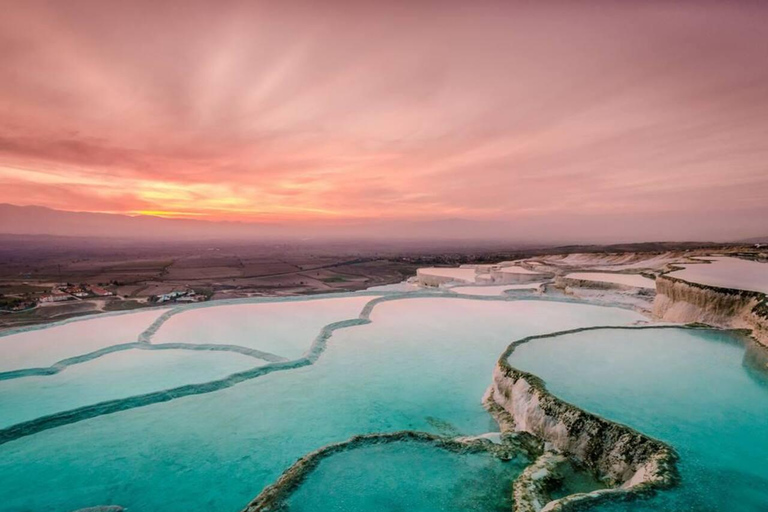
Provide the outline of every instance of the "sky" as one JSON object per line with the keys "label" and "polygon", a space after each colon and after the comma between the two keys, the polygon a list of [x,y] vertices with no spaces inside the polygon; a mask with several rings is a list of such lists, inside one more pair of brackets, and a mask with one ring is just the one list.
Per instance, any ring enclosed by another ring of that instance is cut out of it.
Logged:
{"label": "sky", "polygon": [[497,1],[288,2],[180,1],[0,1],[0,203],[39,205],[62,210],[209,220],[323,226],[397,224],[463,222],[503,227],[504,236],[526,237],[537,231],[592,239],[629,233],[648,238],[725,238],[768,235],[768,2]]}

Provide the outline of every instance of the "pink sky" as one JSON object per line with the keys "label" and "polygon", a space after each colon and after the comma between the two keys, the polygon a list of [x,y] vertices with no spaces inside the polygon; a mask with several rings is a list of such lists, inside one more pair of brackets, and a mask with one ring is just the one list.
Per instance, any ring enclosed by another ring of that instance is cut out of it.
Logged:
{"label": "pink sky", "polygon": [[682,219],[670,236],[708,235],[707,226],[716,215],[719,236],[732,225],[734,234],[768,234],[768,6],[763,2],[415,2],[113,2],[0,0],[0,202],[70,210],[284,223],[462,219],[554,226],[562,216],[582,216],[585,236],[600,229],[594,218],[629,218],[627,229],[639,226],[651,233],[664,214]]}

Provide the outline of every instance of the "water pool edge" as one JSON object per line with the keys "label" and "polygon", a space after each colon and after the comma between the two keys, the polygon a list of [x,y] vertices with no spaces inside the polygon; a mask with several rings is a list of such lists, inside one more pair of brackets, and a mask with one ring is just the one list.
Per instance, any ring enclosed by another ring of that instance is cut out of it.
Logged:
{"label": "water pool edge", "polygon": [[[527,337],[511,343],[499,359],[494,370],[493,380],[484,398],[486,408],[499,424],[503,431],[528,431],[544,441],[549,449],[524,471],[514,484],[515,512],[544,512],[580,510],[608,500],[630,500],[650,495],[658,490],[676,487],[680,481],[677,465],[678,455],[672,446],[645,435],[630,427],[586,411],[557,397],[548,391],[543,380],[536,375],[515,368],[509,361],[517,346],[534,341],[587,331],[608,330],[650,330],[654,329],[725,330],[744,335],[747,331],[734,329],[718,329],[698,324],[684,325],[656,325],[612,327],[605,326],[589,327]],[[610,488],[570,495],[554,500],[549,499],[548,490],[556,468],[562,461],[562,455],[573,456],[592,470],[601,478],[611,484]]]}

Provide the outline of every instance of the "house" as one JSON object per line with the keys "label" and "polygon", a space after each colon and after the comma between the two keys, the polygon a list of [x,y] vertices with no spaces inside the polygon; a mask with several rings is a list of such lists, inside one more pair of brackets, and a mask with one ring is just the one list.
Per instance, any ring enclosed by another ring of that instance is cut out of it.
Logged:
{"label": "house", "polygon": [[91,293],[92,293],[98,296],[110,296],[115,295],[110,291],[98,286],[91,286],[90,289]]}
{"label": "house", "polygon": [[182,296],[186,295],[186,292],[176,291],[167,294],[163,294],[158,296],[156,302],[161,303],[170,301],[175,300]]}
{"label": "house", "polygon": [[50,294],[42,296],[39,300],[39,302],[47,303],[50,302],[59,302],[68,300],[72,297],[70,295],[59,290],[53,290]]}
{"label": "house", "polygon": [[207,296],[200,294],[196,294],[194,290],[189,289],[185,291],[174,291],[170,293],[156,296],[153,302],[161,303],[170,301],[187,303],[190,302],[198,302],[207,300]]}
{"label": "house", "polygon": [[191,289],[186,295],[176,298],[176,302],[184,303],[201,302],[205,301],[208,298],[202,294],[196,294]]}

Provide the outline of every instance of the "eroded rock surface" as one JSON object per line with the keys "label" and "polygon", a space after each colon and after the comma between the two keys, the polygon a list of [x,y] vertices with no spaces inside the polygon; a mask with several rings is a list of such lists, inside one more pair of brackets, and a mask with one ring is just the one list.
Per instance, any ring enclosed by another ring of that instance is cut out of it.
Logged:
{"label": "eroded rock surface", "polygon": [[[619,423],[612,422],[563,401],[548,392],[542,380],[534,375],[516,369],[507,361],[516,345],[546,336],[536,336],[513,343],[499,360],[494,370],[492,382],[485,396],[485,403],[490,413],[496,417],[502,429],[528,432],[544,441],[553,453],[537,462],[523,474],[515,487],[516,512],[531,512],[572,509],[586,499],[603,499],[613,494],[630,492],[634,494],[674,485],[679,480],[675,464],[677,456],[671,447]],[[557,464],[557,454],[572,457],[585,465],[613,488],[582,495],[574,495],[547,503],[546,492],[552,467]]]}
{"label": "eroded rock surface", "polygon": [[689,282],[667,275],[656,278],[657,291],[653,307],[653,313],[656,318],[666,321],[685,323],[702,323],[722,327],[742,329],[751,329],[754,338],[764,345],[768,345],[768,296],[759,292],[717,287]]}

